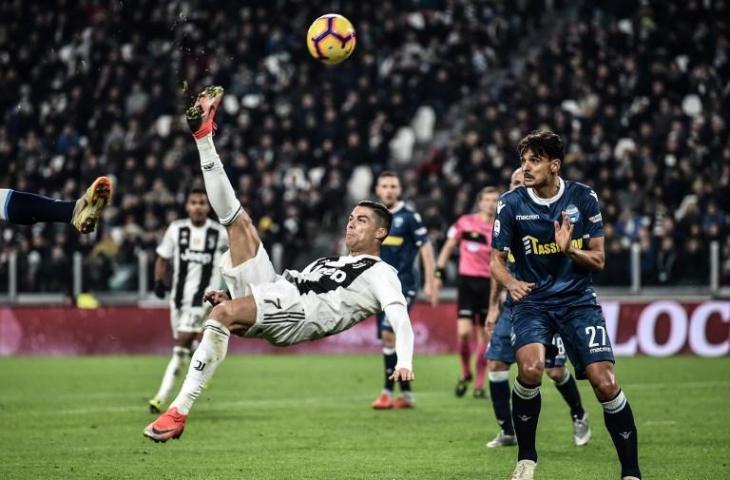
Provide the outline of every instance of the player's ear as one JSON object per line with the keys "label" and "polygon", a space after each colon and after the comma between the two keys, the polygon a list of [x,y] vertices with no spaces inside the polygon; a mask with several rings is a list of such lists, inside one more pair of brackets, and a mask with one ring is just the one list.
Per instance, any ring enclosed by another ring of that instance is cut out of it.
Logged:
{"label": "player's ear", "polygon": [[551,173],[556,174],[558,173],[559,169],[560,169],[561,163],[560,159],[553,159],[552,158],[550,167]]}
{"label": "player's ear", "polygon": [[382,243],[387,236],[388,235],[388,231],[383,227],[378,227],[376,231],[376,238]]}

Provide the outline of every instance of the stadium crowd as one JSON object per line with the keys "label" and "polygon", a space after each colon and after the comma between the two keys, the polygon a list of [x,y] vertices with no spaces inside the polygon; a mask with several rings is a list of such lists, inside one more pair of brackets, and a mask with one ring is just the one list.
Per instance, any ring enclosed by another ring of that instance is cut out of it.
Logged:
{"label": "stadium crowd", "polygon": [[419,208],[437,243],[455,217],[471,208],[477,189],[489,184],[504,186],[518,162],[515,145],[527,131],[546,125],[567,139],[566,177],[592,184],[603,202],[608,267],[598,280],[605,284],[628,285],[628,248],[633,241],[641,246],[642,279],[649,284],[706,284],[709,273],[708,248],[711,240],[721,241],[724,281],[730,281],[730,241],[727,236],[730,189],[730,101],[726,2],[583,2],[579,9],[548,1],[391,0],[380,2],[349,2],[340,9],[356,26],[359,43],[353,58],[334,68],[324,68],[309,57],[302,36],[310,22],[331,5],[322,1],[181,2],[65,1],[53,11],[37,3],[16,0],[0,3],[0,81],[0,177],[3,185],[65,199],[77,198],[83,186],[97,175],[110,174],[116,182],[116,197],[96,236],[78,237],[62,224],[17,228],[4,225],[0,244],[0,287],[6,286],[9,252],[19,252],[19,291],[60,291],[71,285],[71,251],[84,252],[86,288],[120,290],[136,288],[137,251],[153,251],[168,222],[182,215],[186,191],[201,183],[197,153],[180,114],[195,93],[208,83],[226,87],[216,144],[245,206],[253,213],[267,245],[280,244],[284,265],[298,266],[315,251],[332,254],[345,213],[353,199],[368,195],[371,178],[386,167],[401,172],[406,198]]}

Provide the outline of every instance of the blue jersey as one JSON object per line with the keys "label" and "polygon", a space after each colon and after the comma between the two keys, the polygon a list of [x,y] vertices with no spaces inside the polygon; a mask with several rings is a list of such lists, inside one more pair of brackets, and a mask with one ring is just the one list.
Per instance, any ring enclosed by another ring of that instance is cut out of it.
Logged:
{"label": "blue jersey", "polygon": [[602,220],[597,194],[587,185],[560,179],[559,191],[553,198],[545,199],[538,197],[531,188],[519,187],[501,196],[497,208],[497,220],[494,225],[493,248],[510,251],[515,258],[514,273],[516,279],[537,284],[535,288],[521,301],[528,304],[575,305],[595,301],[590,271],[576,264],[566,255],[562,253],[555,242],[554,221],[560,221],[565,210],[574,226],[572,248],[587,249],[589,239],[603,236]]}
{"label": "blue jersey", "polygon": [[391,227],[388,237],[382,243],[380,255],[383,260],[394,267],[398,272],[398,276],[402,286],[402,294],[415,296],[420,286],[419,272],[416,266],[416,260],[420,247],[428,241],[427,230],[423,224],[420,215],[410,208],[401,203],[392,210],[393,216]]}

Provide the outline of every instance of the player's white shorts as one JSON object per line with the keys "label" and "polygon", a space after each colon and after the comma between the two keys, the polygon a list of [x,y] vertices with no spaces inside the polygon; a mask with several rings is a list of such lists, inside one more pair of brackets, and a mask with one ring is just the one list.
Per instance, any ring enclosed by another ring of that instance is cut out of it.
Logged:
{"label": "player's white shorts", "polygon": [[178,332],[193,333],[203,332],[203,324],[206,319],[209,309],[202,307],[190,307],[176,308],[172,305],[170,311],[170,316],[171,326],[173,333],[173,337],[176,338]]}
{"label": "player's white shorts", "polygon": [[245,337],[264,338],[272,344],[282,346],[294,344],[323,336],[317,334],[320,328],[314,318],[307,318],[301,296],[296,286],[276,273],[264,247],[261,243],[255,257],[235,267],[231,266],[230,252],[224,253],[221,260],[222,275],[233,298],[239,298],[249,295],[253,295],[257,308],[256,323],[246,332]]}

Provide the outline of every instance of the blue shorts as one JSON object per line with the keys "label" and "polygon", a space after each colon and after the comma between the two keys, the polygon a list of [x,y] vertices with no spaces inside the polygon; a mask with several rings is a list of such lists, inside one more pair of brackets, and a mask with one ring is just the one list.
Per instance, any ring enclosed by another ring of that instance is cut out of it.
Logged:
{"label": "blue shorts", "polygon": [[[490,341],[490,344],[485,356],[487,360],[499,361],[510,365],[515,363],[515,349],[512,344],[513,337],[512,320],[512,308],[509,306],[503,306],[502,311],[496,323],[495,328]],[[552,352],[546,356],[546,368],[565,367],[566,359],[565,349],[561,338],[557,333],[553,337],[552,343],[555,347]]]}
{"label": "blue shorts", "polygon": [[547,307],[533,304],[518,303],[513,306],[512,322],[513,332],[513,347],[517,350],[523,346],[532,343],[542,343],[548,348],[547,357],[558,354],[559,346],[554,344],[554,337],[556,333],[560,334],[567,355],[575,367],[576,379],[586,379],[585,370],[587,365],[601,361],[615,362],[611,344],[607,331],[601,307],[594,302],[580,305]]}
{"label": "blue shorts", "polygon": [[509,365],[515,363],[515,351],[511,344],[512,326],[511,318],[512,314],[512,307],[503,305],[501,313],[497,320],[486,354],[486,359],[505,363]]}
{"label": "blue shorts", "polygon": [[[377,334],[378,339],[382,338],[382,332],[385,331],[393,333],[393,329],[385,316],[384,312],[382,312],[376,316]],[[415,300],[416,296],[415,294],[411,295],[403,293],[407,303],[407,307],[409,312]]]}

